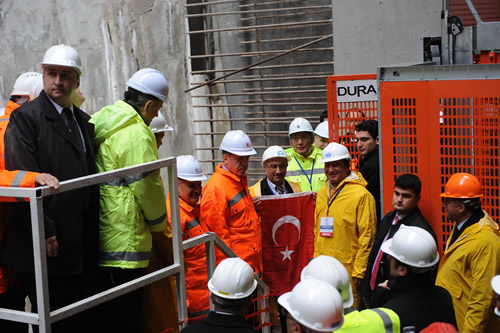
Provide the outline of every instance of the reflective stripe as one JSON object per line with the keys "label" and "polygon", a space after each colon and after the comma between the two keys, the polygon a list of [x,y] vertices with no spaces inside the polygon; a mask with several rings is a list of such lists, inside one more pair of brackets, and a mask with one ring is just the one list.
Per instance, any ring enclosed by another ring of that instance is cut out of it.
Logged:
{"label": "reflective stripe", "polygon": [[166,214],[163,214],[162,216],[154,220],[150,220],[146,219],[145,220],[148,225],[156,225],[162,223],[166,218]]}
{"label": "reflective stripe", "polygon": [[155,171],[156,170],[151,170],[153,171],[149,171],[139,174],[113,179],[109,181],[101,183],[104,185],[115,186],[119,186],[126,187],[132,184],[145,178],[149,175]]}
{"label": "reflective stripe", "polygon": [[115,261],[139,261],[150,260],[151,258],[151,252],[149,251],[147,252],[100,252],[99,258],[100,260]]}
{"label": "reflective stripe", "polygon": [[246,190],[242,190],[231,199],[227,201],[228,208],[230,208],[235,205],[243,199],[246,195]]}
{"label": "reflective stripe", "polygon": [[26,174],[26,171],[19,171],[15,176],[11,184],[11,187],[19,187],[22,181]]}
{"label": "reflective stripe", "polygon": [[378,314],[381,318],[384,324],[385,330],[385,332],[390,333],[394,332],[393,331],[393,323],[389,315],[382,310],[377,308],[372,308],[374,309],[369,309],[371,310]]}
{"label": "reflective stripe", "polygon": [[190,221],[185,223],[185,229],[183,230],[187,231],[194,228],[199,225],[199,223],[197,219],[196,218]]}
{"label": "reflective stripe", "polygon": [[[292,171],[287,170],[286,177],[297,176],[304,176],[304,175],[301,169]],[[313,175],[322,174],[324,174],[324,169],[322,168],[320,169],[314,169]]]}
{"label": "reflective stripe", "polygon": [[209,309],[205,310],[196,312],[189,312],[188,314],[188,318],[194,318],[206,315],[208,315],[210,311]]}
{"label": "reflective stripe", "polygon": [[9,118],[3,118],[5,119],[0,119],[0,121],[9,121]]}

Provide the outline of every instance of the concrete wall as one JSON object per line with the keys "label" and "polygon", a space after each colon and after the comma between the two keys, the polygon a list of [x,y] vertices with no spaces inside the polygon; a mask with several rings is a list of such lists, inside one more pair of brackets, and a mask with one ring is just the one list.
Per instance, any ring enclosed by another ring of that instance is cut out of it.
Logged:
{"label": "concrete wall", "polygon": [[423,37],[436,36],[441,36],[441,1],[429,0],[414,1],[410,0],[381,0],[377,1],[355,0],[333,0],[334,61],[334,69],[336,75],[347,74],[376,73],[377,66],[419,62],[423,61]]}
{"label": "concrete wall", "polygon": [[87,99],[81,108],[91,115],[102,107],[122,98],[127,79],[140,68],[152,67],[166,73],[170,84],[169,105],[164,105],[162,111],[165,115],[168,123],[174,128],[174,132],[168,132],[164,140],[164,144],[160,150],[161,157],[183,154],[193,154],[192,123],[189,115],[190,95],[183,93],[187,86],[185,20],[183,1],[175,0],[137,0],[129,1],[109,0],[105,1],[97,0],[2,0],[0,4],[0,48],[2,52],[0,59],[0,106],[4,106],[7,102],[15,80],[20,73],[27,71],[41,71],[39,65],[45,52],[51,45],[63,43],[73,46],[79,51],[83,64],[84,74],[81,78],[81,89]]}

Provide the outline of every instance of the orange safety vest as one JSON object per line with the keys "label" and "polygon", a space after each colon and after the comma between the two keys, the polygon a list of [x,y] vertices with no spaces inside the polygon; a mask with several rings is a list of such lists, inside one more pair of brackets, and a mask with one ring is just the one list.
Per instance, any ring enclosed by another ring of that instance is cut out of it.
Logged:
{"label": "orange safety vest", "polygon": [[0,118],[0,169],[3,170],[5,169],[5,161],[4,156],[5,152],[4,141],[4,137],[7,126],[8,125],[11,113],[20,106],[16,103],[12,101],[9,101],[5,107],[5,109],[4,113]]}
{"label": "orange safety vest", "polygon": [[[20,106],[10,100],[5,107],[4,115],[0,119],[0,186],[9,187],[35,187],[35,179],[40,173],[22,171],[9,171],[5,170],[4,150],[4,136],[8,123],[11,112]],[[4,293],[17,284],[15,277],[15,274],[11,268],[3,266],[0,266],[0,294]],[[3,241],[6,224],[7,211],[4,203],[0,203],[0,245]],[[0,197],[0,202],[16,202],[18,199],[10,197]]]}
{"label": "orange safety vest", "polygon": [[[209,295],[207,285],[208,281],[207,274],[207,269],[205,245],[201,244],[194,247],[184,250],[184,260],[187,267],[185,276],[186,292],[187,296],[189,317],[194,318],[209,313]],[[180,219],[182,236],[182,240],[184,241],[208,232],[208,228],[204,222],[200,219],[200,205],[192,206],[179,197],[180,215]],[[171,217],[169,195],[167,196],[167,208],[168,220],[171,226]]]}
{"label": "orange safety vest", "polygon": [[201,209],[201,217],[211,231],[215,232],[238,256],[249,264],[253,269],[256,274],[262,272],[262,249],[259,218],[253,205],[252,198],[248,190],[247,181],[246,176],[241,178],[222,168],[222,164],[218,164],[215,172],[208,181],[202,190]]}

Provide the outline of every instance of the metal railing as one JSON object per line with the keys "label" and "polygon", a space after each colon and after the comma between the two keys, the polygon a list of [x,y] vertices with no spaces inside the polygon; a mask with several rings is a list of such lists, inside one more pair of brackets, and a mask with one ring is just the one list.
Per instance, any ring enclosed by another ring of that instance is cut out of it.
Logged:
{"label": "metal railing", "polygon": [[[54,189],[46,186],[33,188],[0,187],[0,196],[9,197],[28,198],[30,203],[33,243],[34,264],[38,313],[30,313],[22,311],[0,308],[0,319],[38,325],[40,333],[51,333],[51,324],[81,312],[172,275],[176,275],[177,301],[178,318],[181,327],[186,326],[187,314],[187,309],[183,250],[204,243],[208,243],[206,247],[207,255],[207,273],[209,279],[215,268],[215,244],[227,257],[236,257],[234,253],[219,237],[212,233],[201,235],[183,243],[181,235],[180,217],[177,184],[176,158],[172,157],[134,166],[73,179],[60,182],[60,188]],[[171,265],[145,275],[141,277],[50,312],[46,250],[42,201],[44,197],[102,183],[114,179],[156,170],[168,166],[168,174],[167,178],[172,216],[172,236],[174,263]],[[263,281],[256,276],[259,288],[266,294],[270,291]],[[267,299],[262,299],[262,309],[267,307]],[[264,313],[261,319],[268,321],[269,313]],[[269,328],[265,327],[263,332],[269,332]]]}

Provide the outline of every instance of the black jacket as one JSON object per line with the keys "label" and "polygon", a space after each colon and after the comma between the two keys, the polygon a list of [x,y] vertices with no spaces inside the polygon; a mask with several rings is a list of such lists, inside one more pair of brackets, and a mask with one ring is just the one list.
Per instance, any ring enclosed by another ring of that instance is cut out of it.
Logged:
{"label": "black jacket", "polygon": [[210,312],[208,316],[197,322],[184,328],[180,333],[253,333],[257,332],[251,328],[249,324],[242,316],[232,315],[219,314],[214,312]]}
{"label": "black jacket", "polygon": [[381,307],[390,309],[396,312],[400,319],[401,329],[408,326],[416,326],[416,333],[435,322],[443,322],[451,324],[457,328],[452,298],[447,290],[439,286],[434,286],[432,274],[418,274],[396,278],[390,286],[392,290],[387,290],[381,287],[376,288],[373,307]]}
{"label": "black jacket", "polygon": [[[262,196],[267,195],[273,195],[276,193],[273,193],[269,186],[267,179],[267,177],[264,177],[260,183],[261,194]],[[285,186],[288,194],[289,193],[294,193],[294,192],[287,180],[284,180]]]}
{"label": "black jacket", "polygon": [[[383,242],[385,237],[391,228],[391,226],[396,214],[395,209],[386,214],[380,223],[375,238],[369,257],[362,288],[363,293],[364,308],[370,308],[374,307],[369,300],[370,288],[369,284],[371,277],[371,272],[378,252]],[[389,235],[388,239],[392,238],[395,233],[399,228],[403,224],[407,226],[415,226],[420,227],[431,233],[436,241],[436,236],[431,226],[424,217],[418,207],[416,209],[399,221],[397,225],[393,227]],[[385,253],[382,258],[382,261],[379,267],[379,273],[377,276],[376,286],[390,277],[382,271],[385,269],[383,263],[386,256]]]}
{"label": "black jacket", "polygon": [[[12,113],[5,135],[5,160],[7,170],[25,170],[51,174],[61,181],[88,175],[97,172],[93,147],[93,125],[87,122],[91,118],[78,108],[74,107],[75,118],[80,128],[85,142],[86,152],[75,142],[65,123],[43,90],[37,99],[20,107]],[[99,190],[98,186],[92,186],[47,197],[43,199],[45,234],[46,238],[56,235],[59,246],[58,256],[48,259],[48,274],[60,273],[73,274],[81,274],[85,268],[96,267],[97,261]],[[33,257],[30,210],[28,203],[14,203],[9,206],[7,228],[5,239],[12,264],[18,273],[33,273]]]}
{"label": "black jacket", "polygon": [[363,177],[367,182],[366,189],[371,193],[375,200],[377,213],[377,221],[379,222],[381,218],[381,210],[380,191],[379,150],[378,145],[377,148],[366,156],[366,157],[360,160],[360,168],[359,170]]}

